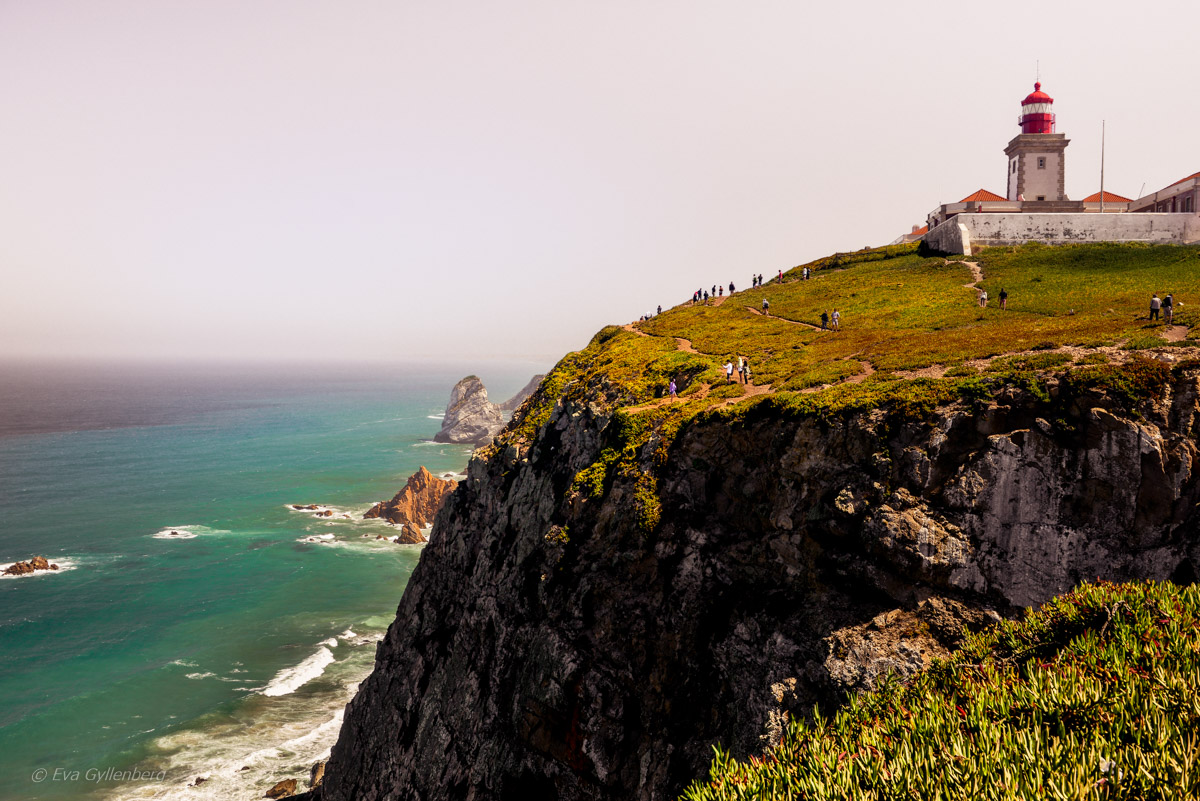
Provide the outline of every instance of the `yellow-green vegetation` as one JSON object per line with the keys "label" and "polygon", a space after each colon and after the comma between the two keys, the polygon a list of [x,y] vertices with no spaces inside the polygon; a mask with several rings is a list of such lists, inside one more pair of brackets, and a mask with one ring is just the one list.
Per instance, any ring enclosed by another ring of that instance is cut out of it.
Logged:
{"label": "yellow-green vegetation", "polygon": [[[1035,245],[990,249],[975,257],[992,301],[986,309],[977,305],[972,268],[963,262],[922,253],[917,245],[904,245],[835,255],[809,264],[813,279],[799,281],[800,267],[787,272],[783,281],[726,296],[722,305],[684,304],[630,327],[607,326],[582,350],[565,356],[545,379],[514,434],[518,440],[531,441],[559,402],[600,403],[616,420],[601,458],[577,474],[571,488],[587,498],[602,498],[617,477],[629,483],[640,528],[653,529],[659,519],[654,468],[683,424],[702,415],[732,420],[754,413],[823,416],[883,409],[903,420],[920,419],[937,406],[959,400],[984,404],[1003,384],[1022,388],[1049,403],[1048,374],[1054,371],[1064,397],[1102,389],[1134,415],[1139,401],[1158,393],[1170,372],[1159,362],[1136,357],[1115,365],[1105,351],[1079,354],[1078,349],[1193,346],[1200,297],[1200,247],[1099,244],[1050,247]],[[1176,296],[1175,323],[1190,326],[1187,339],[1171,343],[1162,337],[1163,326],[1146,320],[1151,293]],[[771,384],[771,393],[742,400],[743,386],[726,384],[722,363],[748,357],[755,385]],[[839,309],[843,322],[839,332],[820,331],[820,314]],[[678,400],[664,399],[670,379],[677,381]],[[932,376],[904,376],[903,372],[939,367]],[[1008,309],[998,308],[1001,288],[1009,293]],[[770,316],[757,313],[764,297],[770,302]],[[652,459],[643,452],[649,442],[656,442]]]}
{"label": "yellow-green vegetation", "polygon": [[1200,586],[1182,588],[1169,583],[1097,584],[1083,586],[1017,621],[969,637],[953,657],[904,683],[890,680],[872,692],[854,698],[833,717],[791,723],[778,747],[764,758],[737,760],[718,747],[708,780],[695,783],[683,796],[690,801],[733,799],[1097,799],[1176,799],[1200,797]]}

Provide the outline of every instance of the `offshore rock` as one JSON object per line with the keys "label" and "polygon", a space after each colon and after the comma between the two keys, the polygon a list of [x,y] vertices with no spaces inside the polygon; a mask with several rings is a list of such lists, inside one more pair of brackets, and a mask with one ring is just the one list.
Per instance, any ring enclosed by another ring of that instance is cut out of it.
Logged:
{"label": "offshore rock", "polygon": [[3,571],[3,575],[26,575],[41,570],[59,570],[59,565],[50,563],[45,557],[37,556],[26,562],[17,562],[9,566]]}
{"label": "offshore rock", "polygon": [[487,391],[480,379],[472,374],[459,381],[452,390],[450,400],[445,411],[441,430],[434,436],[434,441],[461,444],[485,445],[503,428],[505,421],[500,407],[488,401]]}
{"label": "offshore rock", "polygon": [[[401,542],[424,542],[425,538],[420,533],[420,529],[430,525],[447,497],[456,487],[457,483],[434,476],[422,465],[408,480],[405,487],[389,501],[377,503],[364,514],[364,519],[383,518],[394,524],[403,526]],[[415,529],[418,539],[403,539],[413,535],[409,532]]]}
{"label": "offshore rock", "polygon": [[287,779],[279,782],[266,792],[263,797],[273,799],[285,798],[294,796],[296,792],[298,783],[295,779]]}
{"label": "offshore rock", "polygon": [[[636,469],[615,472],[595,494],[580,489],[575,477],[621,441],[602,386],[589,387],[587,402],[558,400],[546,423],[526,440],[516,424],[469,463],[466,477],[440,514],[368,678],[350,704],[319,795],[327,801],[467,799],[670,799],[706,771],[717,741],[741,755],[760,753],[775,742],[789,719],[832,708],[889,672],[906,676],[948,652],[963,633],[1096,578],[1195,580],[1200,559],[1196,370],[1177,370],[1157,398],[1128,409],[1098,389],[1053,401],[1015,390],[984,401],[946,405],[917,419],[879,409],[814,417],[762,402],[734,415],[711,414],[688,423],[662,452],[653,440],[636,454]],[[661,505],[656,523],[638,513],[649,491]]]}

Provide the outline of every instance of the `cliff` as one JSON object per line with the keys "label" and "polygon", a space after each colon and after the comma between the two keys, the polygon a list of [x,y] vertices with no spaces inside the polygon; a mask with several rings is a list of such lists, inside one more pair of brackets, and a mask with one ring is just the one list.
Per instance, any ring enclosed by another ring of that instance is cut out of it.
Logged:
{"label": "cliff", "polygon": [[527,384],[512,397],[500,404],[499,407],[502,411],[511,412],[515,411],[527,398],[531,396],[545,377],[544,373],[534,376]]}
{"label": "cliff", "polygon": [[[1196,449],[1200,364],[1141,324],[1107,313],[1121,301],[1059,291],[1051,302],[1060,312],[989,317],[962,288],[998,275],[1015,297],[1063,277],[1055,259],[1107,261],[1105,247],[1047,254],[1032,248],[959,266],[901,250],[818,262],[818,278],[735,295],[721,306],[675,309],[636,329],[608,329],[560,363],[492,445],[478,452],[436,524],[368,678],[349,707],[322,786],[324,799],[667,799],[706,771],[716,742],[741,755],[761,753],[776,742],[786,720],[837,704],[889,672],[911,675],[958,642],[963,627],[976,628],[1069,589],[1082,579],[1195,578],[1198,563]],[[856,297],[855,329],[830,336],[807,323],[831,299]],[[725,386],[718,365],[730,351],[749,355],[759,387]],[[1128,256],[1171,264],[1197,257],[1190,249],[1149,250]],[[680,402],[660,398],[667,378],[677,379]],[[765,290],[776,318],[752,312]],[[1117,294],[1122,278],[1104,273]]]}

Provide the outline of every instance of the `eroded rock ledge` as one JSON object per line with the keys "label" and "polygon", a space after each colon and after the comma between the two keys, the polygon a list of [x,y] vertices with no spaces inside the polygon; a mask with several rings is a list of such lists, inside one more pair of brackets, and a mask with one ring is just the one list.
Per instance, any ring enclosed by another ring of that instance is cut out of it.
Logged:
{"label": "eroded rock ledge", "polygon": [[530,440],[519,439],[521,416],[468,469],[468,477],[448,501],[377,655],[376,668],[349,707],[320,792],[324,799],[668,799],[705,771],[717,740],[744,754],[770,747],[788,718],[870,686],[884,672],[912,673],[954,644],[963,625],[975,627],[1069,589],[1081,579],[1195,578],[1197,561],[1197,372],[1182,369],[1157,400],[1128,411],[1101,392],[1046,400],[1012,389],[983,402],[950,404],[917,421],[878,410],[824,418],[788,415],[763,403],[732,419],[714,415],[684,426],[662,457],[653,438],[639,457],[643,475],[654,475],[660,515],[650,526],[639,511],[644,484],[619,474],[591,498],[573,481],[615,441],[614,419],[601,403],[558,405]]}

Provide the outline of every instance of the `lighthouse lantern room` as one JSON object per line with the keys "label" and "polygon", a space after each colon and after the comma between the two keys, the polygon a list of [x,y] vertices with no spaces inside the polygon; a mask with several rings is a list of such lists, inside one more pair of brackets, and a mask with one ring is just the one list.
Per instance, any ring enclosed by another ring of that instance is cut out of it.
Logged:
{"label": "lighthouse lantern room", "polygon": [[1055,118],[1052,108],[1054,101],[1049,95],[1041,91],[1041,83],[1034,83],[1034,91],[1025,98],[1022,102],[1019,124],[1023,134],[1054,134]]}

